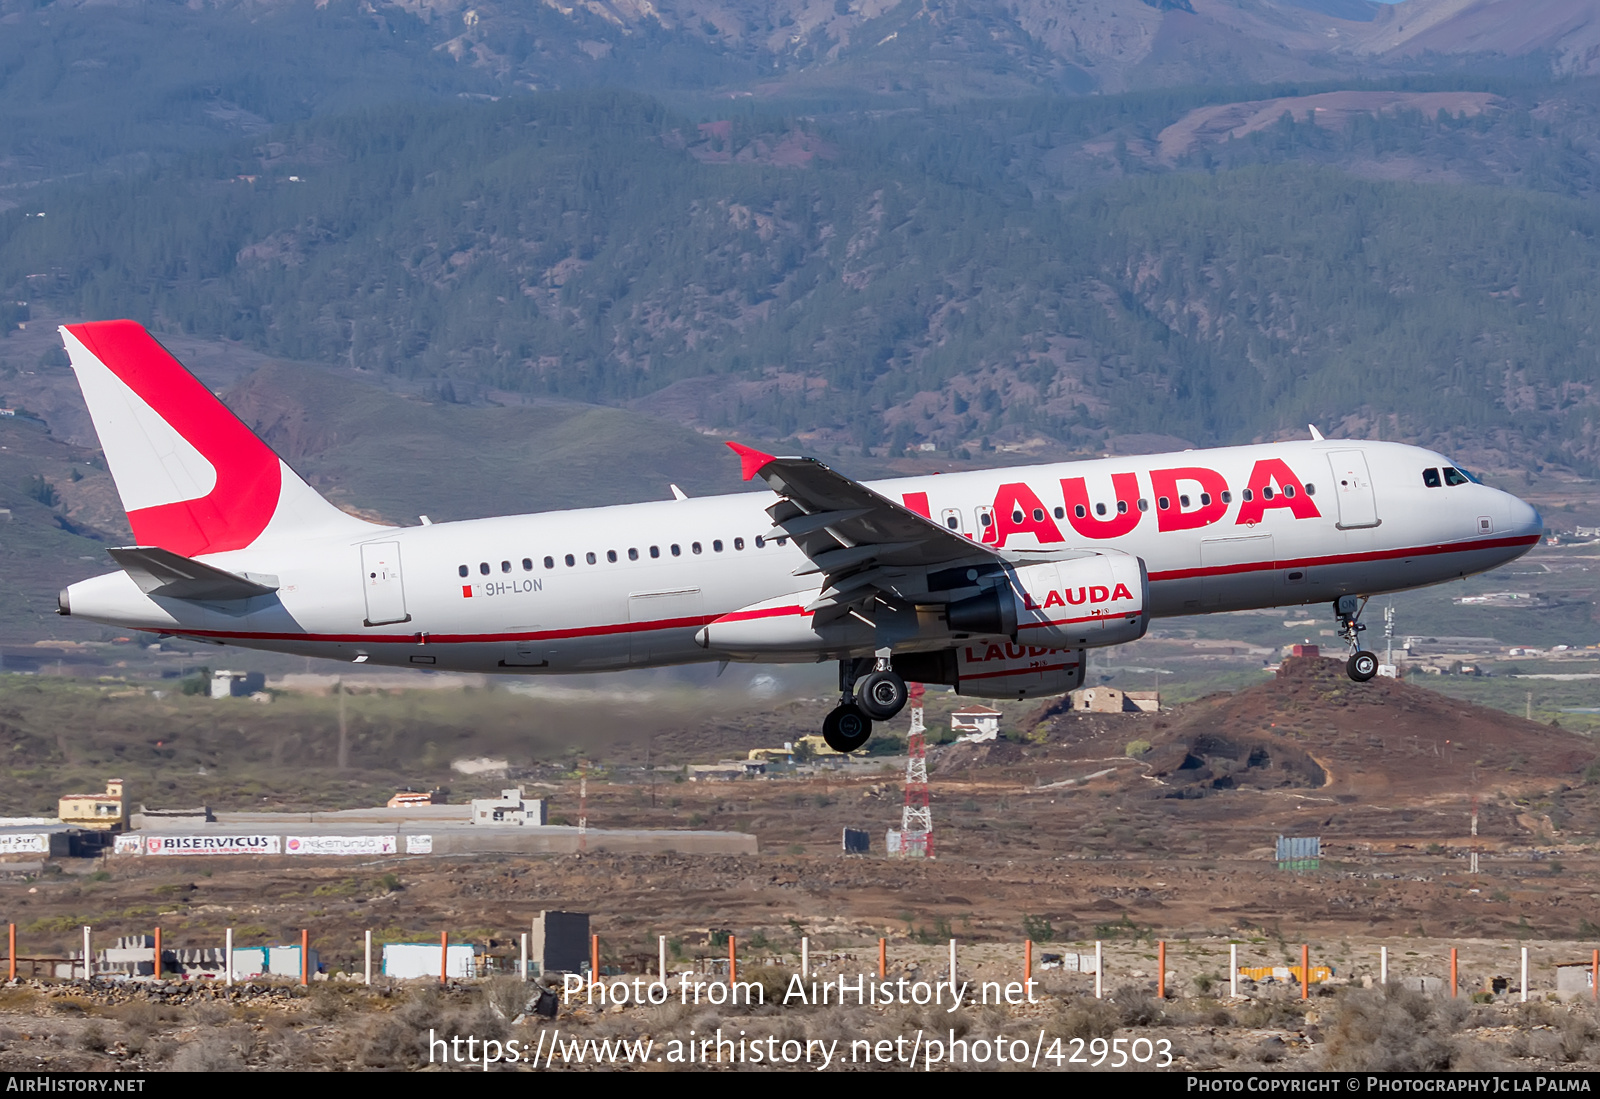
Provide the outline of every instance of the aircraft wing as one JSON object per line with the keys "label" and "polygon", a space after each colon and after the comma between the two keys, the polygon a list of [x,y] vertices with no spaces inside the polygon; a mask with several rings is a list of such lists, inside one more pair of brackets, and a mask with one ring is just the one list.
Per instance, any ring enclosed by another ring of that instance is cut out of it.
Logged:
{"label": "aircraft wing", "polygon": [[948,602],[978,594],[982,589],[971,582],[981,573],[990,573],[1008,561],[995,551],[925,517],[808,457],[774,457],[730,441],[727,445],[740,456],[746,481],[760,476],[780,497],[767,511],[776,525],[769,537],[791,537],[810,561],[795,572],[795,576],[822,575],[823,595],[808,608],[821,622],[843,615],[881,593],[919,601]]}

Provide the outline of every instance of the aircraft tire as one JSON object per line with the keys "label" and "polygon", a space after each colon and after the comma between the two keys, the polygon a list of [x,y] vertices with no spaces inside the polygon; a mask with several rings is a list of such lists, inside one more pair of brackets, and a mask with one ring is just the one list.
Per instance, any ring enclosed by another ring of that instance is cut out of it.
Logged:
{"label": "aircraft tire", "polygon": [[1374,653],[1361,649],[1351,656],[1347,664],[1347,673],[1350,679],[1357,682],[1365,682],[1373,678],[1377,674],[1378,659]]}
{"label": "aircraft tire", "polygon": [[862,747],[871,736],[872,722],[858,705],[847,703],[837,707],[828,714],[823,725],[823,738],[830,748],[838,752],[848,754]]}
{"label": "aircraft tire", "polygon": [[891,670],[871,672],[861,680],[856,692],[857,705],[873,721],[888,721],[895,717],[905,706],[908,698],[908,688],[903,678]]}

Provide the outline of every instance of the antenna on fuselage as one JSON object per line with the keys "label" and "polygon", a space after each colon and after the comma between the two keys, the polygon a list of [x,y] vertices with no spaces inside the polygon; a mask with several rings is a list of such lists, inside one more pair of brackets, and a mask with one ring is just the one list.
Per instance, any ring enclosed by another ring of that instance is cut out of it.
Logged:
{"label": "antenna on fuselage", "polygon": [[1308,425],[1311,435],[1312,441],[1325,441],[1322,434],[1315,425]]}
{"label": "antenna on fuselage", "polygon": [[688,495],[676,484],[668,484],[675,500],[685,500],[689,499]]}

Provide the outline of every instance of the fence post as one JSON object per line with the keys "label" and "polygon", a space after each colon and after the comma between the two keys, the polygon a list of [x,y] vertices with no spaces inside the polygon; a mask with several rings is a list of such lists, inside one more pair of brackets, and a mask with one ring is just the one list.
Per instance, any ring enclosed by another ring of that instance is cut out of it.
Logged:
{"label": "fence post", "polygon": [[303,928],[301,940],[301,985],[306,986],[309,982],[309,934],[308,929]]}
{"label": "fence post", "polygon": [[[1388,985],[1388,947],[1380,947],[1380,984],[1384,985]],[[1526,954],[1524,950],[1524,959]]]}
{"label": "fence post", "polygon": [[1166,972],[1166,945],[1164,941],[1158,941],[1158,973],[1157,990],[1158,1000],[1165,1000]]}
{"label": "fence post", "polygon": [[160,981],[162,972],[162,939],[161,930],[158,925],[154,930],[154,956],[153,979]]}
{"label": "fence post", "polygon": [[728,940],[729,954],[729,993],[731,998],[733,985],[736,980],[737,967],[736,944],[736,936],[730,932]]}
{"label": "fence post", "polygon": [[801,975],[803,979],[809,980],[809,937],[803,936],[801,942]]}
{"label": "fence post", "polygon": [[225,960],[225,986],[231,988],[233,984],[234,969],[233,964],[233,930],[230,925],[225,931],[225,944],[224,948]]}
{"label": "fence post", "polygon": [[17,969],[16,946],[16,924],[11,922],[8,926],[9,968],[9,980],[13,982],[16,980]]}
{"label": "fence post", "polygon": [[1600,949],[1595,949],[1592,954],[1591,977],[1591,983],[1592,999],[1600,1000]]}
{"label": "fence post", "polygon": [[1238,965],[1237,944],[1233,942],[1230,946],[1230,997],[1236,999],[1238,995],[1238,975],[1239,969]]}
{"label": "fence post", "polygon": [[1103,959],[1102,942],[1097,940],[1095,944],[1095,999],[1103,999]]}
{"label": "fence post", "polygon": [[1524,1003],[1528,1001],[1529,955],[1528,946],[1522,946],[1521,951],[1521,981],[1520,1002]]}
{"label": "fence post", "polygon": [[878,944],[878,976],[880,980],[886,979],[886,938],[880,937]]}
{"label": "fence post", "polygon": [[953,997],[955,995],[957,967],[957,944],[956,939],[952,938],[949,942],[949,974]]}
{"label": "fence post", "polygon": [[1032,984],[1032,975],[1033,943],[1031,939],[1025,940],[1024,951],[1024,975],[1025,989],[1031,997],[1031,988],[1027,987]]}
{"label": "fence post", "polygon": [[600,982],[600,962],[599,939],[597,933],[591,935],[591,972],[590,985]]}
{"label": "fence post", "polygon": [[84,977],[87,982],[92,976],[93,963],[91,949],[91,929],[90,925],[83,925],[83,945]]}
{"label": "fence post", "polygon": [[441,932],[441,955],[440,984],[444,986],[447,982],[448,933],[447,930]]}
{"label": "fence post", "polygon": [[520,939],[520,960],[521,976],[524,981],[529,980],[529,949],[528,932],[522,932]]}
{"label": "fence post", "polygon": [[364,931],[364,984],[370,986],[372,982],[372,933],[370,928]]}
{"label": "fence post", "polygon": [[1453,947],[1450,950],[1450,994],[1451,998],[1456,998],[1458,989],[1458,959],[1457,948]]}
{"label": "fence post", "polygon": [[1301,1000],[1307,1000],[1309,995],[1309,976],[1310,972],[1309,961],[1309,944],[1302,944],[1301,969]]}

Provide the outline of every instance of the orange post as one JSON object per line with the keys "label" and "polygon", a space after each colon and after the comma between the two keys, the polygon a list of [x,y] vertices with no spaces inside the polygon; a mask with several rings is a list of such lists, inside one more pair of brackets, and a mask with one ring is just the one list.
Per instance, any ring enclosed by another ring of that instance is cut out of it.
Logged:
{"label": "orange post", "polygon": [[1025,940],[1024,959],[1024,972],[1025,990],[1026,988],[1026,983],[1032,981],[1032,970],[1033,944],[1032,940]]}
{"label": "orange post", "polygon": [[880,937],[878,945],[878,976],[881,980],[886,978],[886,938]]}
{"label": "orange post", "polygon": [[1158,999],[1165,999],[1166,948],[1165,941],[1158,941]]}
{"label": "orange post", "polygon": [[1306,1001],[1309,997],[1309,949],[1308,944],[1302,944],[1301,971],[1301,982],[1302,986],[1301,999]]}
{"label": "orange post", "polygon": [[303,928],[301,942],[301,978],[300,982],[302,986],[309,985],[309,946],[308,929]]}
{"label": "orange post", "polygon": [[447,930],[441,932],[441,957],[440,980],[441,986],[447,983],[448,934]]}
{"label": "orange post", "polygon": [[729,950],[729,974],[730,996],[731,994],[731,986],[736,980],[737,969],[736,948],[736,936],[730,933],[728,942]]}
{"label": "orange post", "polygon": [[17,969],[16,946],[16,924],[11,922],[8,926],[9,960],[9,980],[15,981]]}
{"label": "orange post", "polygon": [[153,977],[159,981],[162,974],[162,942],[161,929],[157,926],[154,930],[154,954]]}
{"label": "orange post", "polygon": [[1458,993],[1458,955],[1457,948],[1452,947],[1450,951],[1450,994],[1452,998],[1456,998]]}
{"label": "orange post", "polygon": [[598,983],[600,979],[600,955],[598,934],[591,934],[591,984]]}

